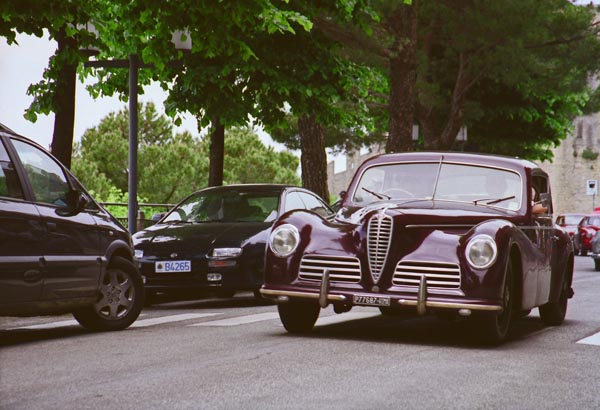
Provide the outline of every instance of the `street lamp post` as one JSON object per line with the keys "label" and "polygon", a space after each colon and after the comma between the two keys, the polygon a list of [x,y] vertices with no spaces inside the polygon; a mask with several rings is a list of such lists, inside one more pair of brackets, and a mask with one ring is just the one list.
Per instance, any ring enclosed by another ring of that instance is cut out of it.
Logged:
{"label": "street lamp post", "polygon": [[[137,232],[137,225],[138,203],[137,199],[138,165],[138,72],[139,68],[152,68],[152,66],[143,63],[136,54],[131,54],[128,59],[99,60],[88,61],[83,64],[87,67],[116,68],[129,68],[129,151],[128,166],[129,170],[128,175],[128,229],[131,234]],[[187,51],[191,50],[192,45],[190,36],[188,32],[178,31],[173,33],[172,40],[177,50]],[[181,39],[185,36],[185,40]]]}
{"label": "street lamp post", "polygon": [[135,233],[137,229],[137,223],[138,205],[137,199],[138,161],[137,159],[138,147],[138,59],[137,55],[133,54],[129,58],[129,152],[128,207],[128,229],[131,234]]}

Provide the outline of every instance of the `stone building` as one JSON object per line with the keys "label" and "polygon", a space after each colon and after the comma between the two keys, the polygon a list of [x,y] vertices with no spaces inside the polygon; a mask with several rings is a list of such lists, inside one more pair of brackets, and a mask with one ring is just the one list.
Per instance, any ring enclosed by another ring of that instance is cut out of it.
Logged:
{"label": "stone building", "polygon": [[[593,197],[586,194],[586,186],[587,180],[600,180],[600,126],[600,113],[592,115],[575,118],[573,132],[563,141],[561,145],[553,150],[554,157],[552,162],[544,162],[539,165],[550,175],[553,196],[554,214],[565,213],[587,213],[600,206],[600,196]],[[340,191],[346,190],[355,171],[362,162],[368,158],[384,152],[383,146],[376,145],[371,147],[363,153],[355,152],[346,155],[346,169],[335,174],[333,161],[328,163],[328,187],[332,197],[337,197]]]}
{"label": "stone building", "polygon": [[586,194],[586,186],[587,180],[600,180],[600,113],[576,118],[572,134],[563,141],[561,145],[553,150],[554,157],[552,162],[541,162],[541,167],[549,173],[552,186],[553,199],[555,214],[575,212],[587,213],[592,211],[595,207],[600,207],[600,200],[598,196],[594,197]]}

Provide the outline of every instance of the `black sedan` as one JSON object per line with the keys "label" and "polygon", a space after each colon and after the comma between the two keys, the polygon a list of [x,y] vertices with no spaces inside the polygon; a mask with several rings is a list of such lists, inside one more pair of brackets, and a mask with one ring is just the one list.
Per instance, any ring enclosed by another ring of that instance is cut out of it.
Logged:
{"label": "black sedan", "polygon": [[146,294],[150,297],[158,293],[192,293],[200,295],[207,289],[221,297],[232,297],[236,291],[247,290],[254,291],[256,297],[260,298],[259,289],[263,283],[265,247],[274,221],[283,213],[298,209],[308,210],[326,218],[332,217],[334,213],[326,203],[310,191],[294,186],[268,184],[241,184],[207,188],[191,194],[180,202],[155,225],[137,233],[133,237],[136,257],[139,261],[140,271],[145,278]]}

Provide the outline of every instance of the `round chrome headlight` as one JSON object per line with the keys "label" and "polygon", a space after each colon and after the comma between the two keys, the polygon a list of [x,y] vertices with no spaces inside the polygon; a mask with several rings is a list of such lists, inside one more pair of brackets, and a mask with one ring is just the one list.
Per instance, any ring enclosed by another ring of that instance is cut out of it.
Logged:
{"label": "round chrome headlight", "polygon": [[466,257],[471,266],[477,269],[484,269],[489,267],[496,261],[497,255],[497,247],[493,238],[487,235],[477,235],[468,242],[466,249]]}
{"label": "round chrome headlight", "polygon": [[284,224],[274,229],[269,238],[269,247],[276,256],[283,257],[288,256],[294,252],[298,246],[300,237],[297,229],[295,226],[288,224]]}

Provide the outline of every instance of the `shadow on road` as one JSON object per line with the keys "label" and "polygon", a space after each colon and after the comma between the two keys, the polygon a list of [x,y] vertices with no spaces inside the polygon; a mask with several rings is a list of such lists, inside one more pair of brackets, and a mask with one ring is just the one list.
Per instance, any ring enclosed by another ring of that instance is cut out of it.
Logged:
{"label": "shadow on road", "polygon": [[[392,317],[383,315],[375,317],[328,325],[316,326],[313,331],[305,335],[294,335],[287,333],[283,330],[275,335],[283,337],[322,338],[341,340],[348,340],[381,343],[392,343],[469,348],[488,348],[497,349],[510,348],[511,344],[536,336],[536,334],[559,328],[545,326],[539,318],[534,316],[517,319],[514,324],[508,339],[505,343],[499,346],[490,346],[482,342],[477,328],[470,321],[461,319],[454,321],[440,319],[434,316],[418,317]],[[568,326],[577,322],[565,320],[562,326]]]}

